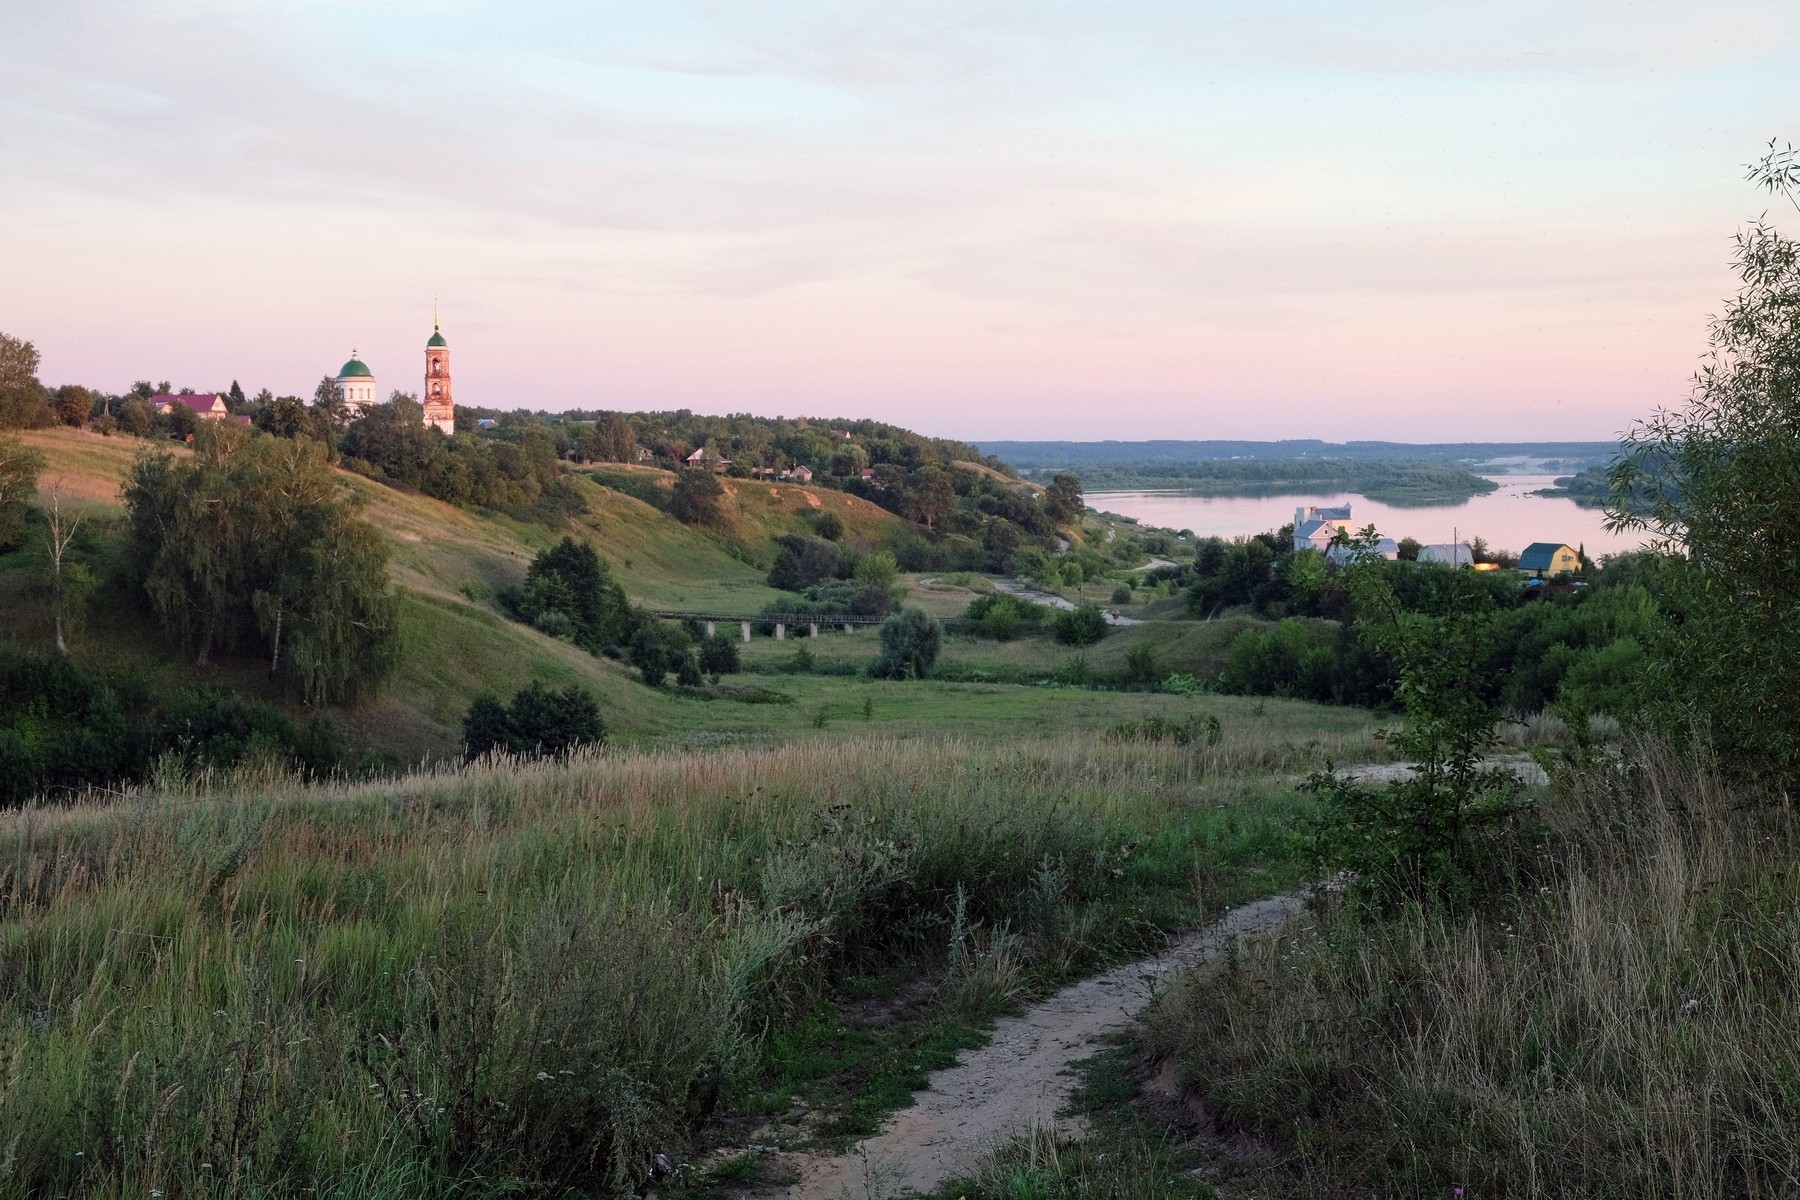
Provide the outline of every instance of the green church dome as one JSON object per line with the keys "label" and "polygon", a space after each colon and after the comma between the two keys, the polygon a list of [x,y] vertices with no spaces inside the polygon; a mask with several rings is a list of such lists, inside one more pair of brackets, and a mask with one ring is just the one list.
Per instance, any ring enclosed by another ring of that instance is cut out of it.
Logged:
{"label": "green church dome", "polygon": [[435,327],[434,331],[427,343],[427,349],[438,348],[447,348],[447,342],[442,335]]}
{"label": "green church dome", "polygon": [[340,370],[338,378],[372,378],[372,372],[369,367],[357,358],[353,358],[346,362]]}

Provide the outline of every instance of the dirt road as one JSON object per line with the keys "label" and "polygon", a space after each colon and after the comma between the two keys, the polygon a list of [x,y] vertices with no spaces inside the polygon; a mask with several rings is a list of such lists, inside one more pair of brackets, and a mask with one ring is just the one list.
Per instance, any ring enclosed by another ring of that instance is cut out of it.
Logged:
{"label": "dirt road", "polygon": [[[997,590],[1034,602],[1067,611],[1073,611],[1078,605],[1064,597],[1032,586],[1011,578],[997,577],[990,580]],[[1108,609],[1102,609],[1102,614],[1108,625],[1121,626],[1142,624],[1140,620],[1116,615]]]}
{"label": "dirt road", "polygon": [[1017,1017],[1000,1020],[986,1046],[962,1054],[955,1066],[933,1073],[914,1107],[895,1114],[881,1131],[842,1157],[799,1158],[800,1180],[769,1195],[795,1200],[881,1200],[935,1188],[971,1166],[1002,1143],[1036,1125],[1051,1124],[1070,1134],[1082,1133],[1080,1121],[1058,1115],[1077,1082],[1066,1068],[1103,1048],[1102,1037],[1126,1025],[1172,975],[1212,956],[1233,940],[1273,929],[1301,910],[1299,898],[1281,897],[1244,905],[1156,957],[1129,964],[1064,989]]}

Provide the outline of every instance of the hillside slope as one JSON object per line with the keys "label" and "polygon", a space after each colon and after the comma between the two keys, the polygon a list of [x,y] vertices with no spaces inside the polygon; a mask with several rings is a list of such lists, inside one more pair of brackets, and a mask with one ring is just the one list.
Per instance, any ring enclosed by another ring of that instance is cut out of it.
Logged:
{"label": "hillside slope", "polygon": [[[485,688],[508,694],[536,678],[558,685],[578,682],[597,692],[614,734],[633,740],[667,735],[689,725],[680,702],[641,686],[627,669],[506,619],[491,604],[497,589],[520,583],[532,556],[565,533],[487,513],[472,513],[345,473],[341,478],[366,501],[364,515],[387,535],[392,551],[391,568],[401,601],[402,656],[396,677],[378,698],[340,713],[356,740],[402,762],[453,754],[460,743],[460,720],[471,699]],[[177,687],[205,681],[277,701],[258,662],[227,658],[204,670],[162,635],[118,579],[122,566],[121,481],[149,442],[56,428],[23,435],[47,459],[39,490],[55,487],[88,519],[87,542],[110,581],[97,598],[74,652],[79,662],[96,669],[133,672],[160,686]],[[591,510],[565,531],[591,542],[613,563],[629,593],[644,604],[667,604],[684,595],[709,603],[757,608],[778,594],[764,585],[760,571],[640,500],[584,483]],[[29,589],[27,553],[0,555],[0,608],[10,615],[0,635],[32,646],[47,641],[47,626]]]}

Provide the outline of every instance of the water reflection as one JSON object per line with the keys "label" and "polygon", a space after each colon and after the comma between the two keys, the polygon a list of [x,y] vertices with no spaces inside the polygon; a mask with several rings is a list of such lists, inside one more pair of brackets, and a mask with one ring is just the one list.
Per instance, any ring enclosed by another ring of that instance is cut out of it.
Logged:
{"label": "water reflection", "polygon": [[1529,493],[1551,486],[1554,477],[1545,475],[1493,475],[1499,490],[1456,504],[1396,507],[1344,492],[1244,497],[1203,497],[1163,491],[1092,492],[1085,498],[1090,507],[1135,518],[1144,524],[1175,529],[1190,529],[1202,536],[1238,537],[1274,529],[1292,521],[1296,506],[1351,504],[1355,529],[1372,522],[1382,534],[1398,539],[1410,537],[1427,544],[1482,537],[1490,547],[1517,552],[1532,542],[1561,542],[1584,548],[1593,557],[1641,547],[1644,539],[1638,534],[1612,535],[1605,530],[1602,511],[1583,508],[1564,498],[1534,496]]}

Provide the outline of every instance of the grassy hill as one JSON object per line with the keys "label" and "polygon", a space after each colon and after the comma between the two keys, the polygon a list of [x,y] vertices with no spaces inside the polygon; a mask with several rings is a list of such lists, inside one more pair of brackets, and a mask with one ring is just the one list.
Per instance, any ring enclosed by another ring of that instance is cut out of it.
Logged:
{"label": "grassy hill", "polygon": [[[727,479],[722,527],[704,531],[681,524],[651,502],[673,485],[671,472],[610,465],[574,474],[587,510],[560,529],[457,508],[346,473],[343,480],[366,501],[365,516],[387,536],[400,603],[402,652],[396,678],[378,697],[338,713],[356,741],[401,764],[456,753],[462,714],[484,688],[509,694],[536,678],[556,686],[578,683],[596,692],[614,739],[634,743],[685,744],[775,740],[801,736],[840,720],[870,721],[870,733],[999,737],[1022,731],[1098,730],[1128,718],[1187,711],[1193,703],[1174,696],[1106,694],[951,682],[877,683],[847,675],[760,677],[774,696],[755,690],[755,678],[722,693],[751,701],[701,700],[643,687],[629,669],[507,619],[493,601],[499,589],[519,584],[532,557],[567,533],[596,547],[634,600],[651,607],[753,612],[784,595],[763,581],[775,535],[810,532],[812,515],[829,509],[843,520],[847,545],[877,546],[916,527],[855,495],[788,484]],[[106,672],[130,672],[157,688],[205,682],[279,702],[259,661],[223,658],[204,670],[160,632],[124,582],[120,483],[147,442],[57,428],[24,434],[48,459],[40,488],[56,487],[88,521],[83,541],[106,582],[73,646],[78,664]],[[1218,655],[1223,629],[1168,622],[1125,631],[1084,652],[1097,670],[1112,670],[1140,640],[1151,640],[1171,670]],[[1043,637],[1009,644],[953,638],[945,662],[1001,678],[1042,677],[1076,653]],[[28,584],[34,569],[29,551],[0,555],[0,607],[17,616],[0,637],[42,647],[49,628]],[[810,645],[822,666],[847,671],[877,656],[874,630],[827,634]],[[946,616],[956,615],[981,585],[976,576],[970,588],[913,586],[915,595]],[[758,641],[748,647],[747,667],[753,671],[795,651],[798,643]]]}

